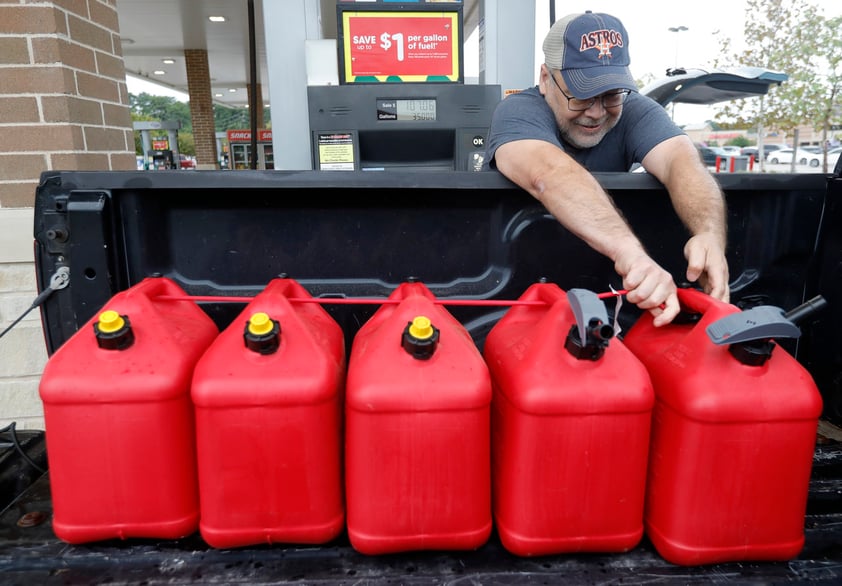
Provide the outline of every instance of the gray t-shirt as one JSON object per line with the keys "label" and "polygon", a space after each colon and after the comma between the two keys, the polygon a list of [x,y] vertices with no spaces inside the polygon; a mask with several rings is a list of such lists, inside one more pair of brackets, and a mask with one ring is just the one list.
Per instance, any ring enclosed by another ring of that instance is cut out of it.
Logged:
{"label": "gray t-shirt", "polygon": [[672,121],[664,108],[652,99],[633,92],[626,98],[619,121],[597,146],[587,149],[577,149],[561,140],[553,113],[537,86],[507,97],[499,103],[493,115],[488,137],[483,170],[496,169],[494,157],[497,148],[501,145],[515,140],[530,139],[544,140],[558,146],[591,172],[628,172],[635,163],[640,163],[652,148],[665,140],[684,133]]}

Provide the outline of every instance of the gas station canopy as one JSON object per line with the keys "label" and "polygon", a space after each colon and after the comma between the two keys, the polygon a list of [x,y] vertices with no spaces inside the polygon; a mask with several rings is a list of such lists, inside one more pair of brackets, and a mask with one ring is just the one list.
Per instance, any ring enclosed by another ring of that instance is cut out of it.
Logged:
{"label": "gas station canopy", "polygon": [[[213,98],[216,103],[241,107],[248,105],[248,92],[250,64],[249,43],[249,0],[119,0],[117,6],[123,54],[127,75],[146,80],[188,94],[188,84],[184,58],[185,49],[207,49]],[[254,32],[258,82],[262,87],[262,98],[265,104],[269,102],[268,77],[262,0],[254,0]],[[336,38],[336,0],[318,0],[321,16],[322,38]],[[463,0],[463,27],[466,38],[476,28],[479,17],[479,0]],[[223,21],[212,21],[210,17],[223,17]],[[282,33],[283,23],[278,23],[278,34]]]}

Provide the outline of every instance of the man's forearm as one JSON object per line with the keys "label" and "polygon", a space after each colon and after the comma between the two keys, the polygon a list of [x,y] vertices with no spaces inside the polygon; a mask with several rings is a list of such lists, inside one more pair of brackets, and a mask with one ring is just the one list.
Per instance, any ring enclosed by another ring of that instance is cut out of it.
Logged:
{"label": "man's forearm", "polygon": [[684,254],[688,262],[686,277],[689,281],[701,284],[706,292],[723,301],[729,301],[729,272],[725,253],[727,242],[727,227],[726,202],[717,182],[705,167],[689,156],[682,160],[676,161],[664,182],[668,190],[676,212],[692,235],[685,245]]}
{"label": "man's forearm", "polygon": [[675,181],[676,185],[667,185],[676,212],[692,235],[711,233],[718,237],[721,245],[724,250],[727,239],[727,224],[725,200],[717,182],[706,170],[702,174],[690,172]]}
{"label": "man's forearm", "polygon": [[536,141],[524,141],[517,145],[504,145],[498,149],[497,165],[501,172],[536,198],[563,225],[594,249],[612,260],[616,271],[623,281],[623,288],[627,290],[627,299],[639,307],[654,312],[656,325],[668,324],[679,310],[673,277],[649,256],[609,196],[594,177],[564,153],[547,144]]}
{"label": "man's forearm", "polygon": [[644,165],[663,182],[668,191],[676,213],[692,235],[710,234],[715,235],[724,251],[727,237],[727,224],[725,199],[717,182],[701,161],[694,145],[684,136],[672,139],[653,149],[651,155],[644,159]]}
{"label": "man's forearm", "polygon": [[627,251],[631,248],[643,248],[639,241],[609,196],[593,176],[565,154],[545,143],[529,145],[534,149],[510,150],[497,158],[501,172],[533,196],[563,225],[592,248],[616,262],[620,251]]}

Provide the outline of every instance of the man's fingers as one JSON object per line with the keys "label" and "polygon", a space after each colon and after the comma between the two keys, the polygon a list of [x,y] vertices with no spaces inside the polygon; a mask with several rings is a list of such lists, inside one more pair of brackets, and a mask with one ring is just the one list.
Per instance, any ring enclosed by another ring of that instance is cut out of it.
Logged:
{"label": "man's fingers", "polygon": [[686,277],[689,282],[696,282],[702,275],[705,269],[706,253],[704,249],[696,247],[688,247],[686,254],[688,264],[686,273]]}
{"label": "man's fingers", "polygon": [[705,235],[698,235],[691,238],[685,245],[684,252],[688,264],[686,274],[687,281],[700,283],[707,294],[713,297],[728,303],[730,297],[728,283],[728,266],[724,253],[714,239]]}
{"label": "man's fingers", "polygon": [[676,294],[672,293],[660,307],[648,310],[654,315],[653,325],[656,327],[660,327],[671,323],[678,314],[680,310],[680,305]]}
{"label": "man's fingers", "polygon": [[633,287],[634,279],[624,281],[624,285],[627,290],[626,300],[642,309],[650,311],[655,318],[655,325],[660,326],[671,322],[680,310],[677,298],[675,285],[670,274],[653,263],[652,267],[636,287]]}

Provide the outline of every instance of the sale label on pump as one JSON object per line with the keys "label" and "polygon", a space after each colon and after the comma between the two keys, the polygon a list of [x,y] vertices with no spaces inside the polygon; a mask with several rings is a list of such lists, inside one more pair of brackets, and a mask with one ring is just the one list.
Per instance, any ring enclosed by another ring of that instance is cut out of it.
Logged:
{"label": "sale label on pump", "polygon": [[438,12],[383,12],[360,11],[343,13],[343,44],[344,78],[346,83],[394,81],[421,82],[433,81],[456,82],[460,81],[460,47],[458,15]]}

